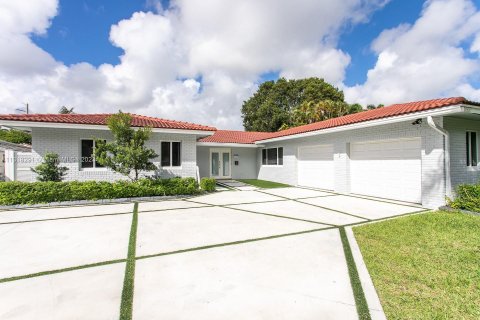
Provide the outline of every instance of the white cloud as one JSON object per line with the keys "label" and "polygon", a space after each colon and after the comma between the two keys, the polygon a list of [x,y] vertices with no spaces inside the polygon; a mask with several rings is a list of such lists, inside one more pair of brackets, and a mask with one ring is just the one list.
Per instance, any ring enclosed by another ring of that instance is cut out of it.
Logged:
{"label": "white cloud", "polygon": [[87,63],[65,66],[29,40],[32,33],[41,35],[46,33],[53,17],[58,13],[58,2],[54,0],[18,1],[0,2],[0,47],[9,49],[0,51],[0,112],[12,112],[21,102],[28,101],[35,112],[56,112],[61,105],[73,106],[77,112],[112,112],[119,108],[128,111],[214,125],[223,128],[241,128],[240,109],[242,102],[255,91],[260,74],[277,70],[283,76],[291,78],[295,77],[318,76],[340,85],[351,57],[336,47],[338,36],[346,25],[365,22],[371,12],[385,4],[386,0],[350,0],[340,1],[318,0],[285,1],[271,0],[260,1],[252,0],[236,1],[214,0],[179,0],[172,2],[171,8],[162,8],[158,0],[146,0],[145,8],[153,8],[155,12],[139,12],[111,27],[110,42],[124,51],[118,65],[104,64],[97,68]]}
{"label": "white cloud", "polygon": [[[471,99],[480,95],[468,82],[480,69],[480,60],[473,58],[469,58],[462,46],[469,42],[472,38],[480,36],[480,14],[470,0],[438,0],[426,2],[421,15],[417,21],[412,25],[403,24],[393,29],[383,31],[372,44],[372,49],[378,56],[377,62],[374,68],[368,71],[366,83],[345,89],[347,100],[364,104],[373,103],[381,103],[388,104],[397,102],[464,94]],[[478,51],[477,41],[473,41],[469,50],[473,52]]]}
{"label": "white cloud", "polygon": [[58,14],[58,0],[0,1],[0,47],[5,49],[0,51],[0,113],[10,113],[23,102],[29,102],[34,112],[55,112],[63,105],[74,107],[77,112],[113,112],[119,109],[155,116],[213,125],[223,128],[241,128],[241,103],[256,90],[261,74],[274,71],[287,78],[317,76],[344,88],[348,101],[364,103],[389,103],[448,95],[464,95],[469,99],[480,100],[480,89],[474,87],[470,81],[480,69],[480,60],[472,55],[480,54],[480,14],[470,0],[428,0],[419,18],[413,25],[403,24],[382,32],[371,45],[372,50],[378,57],[375,66],[369,71],[366,83],[351,87],[342,86],[346,68],[350,62],[349,54],[337,48],[338,38],[346,26],[367,21],[371,12],[383,6],[387,0],[347,0],[343,1],[313,0],[290,1],[268,0],[261,1],[251,0],[236,1],[214,0],[179,0],[172,2],[171,8],[163,8],[158,0],[146,0],[146,8],[153,8],[155,12],[138,12],[112,26],[110,34],[110,42],[123,50],[119,65],[106,64],[96,67],[84,62],[68,66],[58,61],[31,41],[31,34],[46,36],[52,19]]}

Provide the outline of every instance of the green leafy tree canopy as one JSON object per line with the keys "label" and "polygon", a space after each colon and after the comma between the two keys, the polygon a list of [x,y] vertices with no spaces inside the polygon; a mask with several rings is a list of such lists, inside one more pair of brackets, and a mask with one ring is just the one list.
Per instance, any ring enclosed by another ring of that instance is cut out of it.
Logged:
{"label": "green leafy tree canopy", "polygon": [[31,134],[28,133],[20,130],[12,129],[10,130],[0,130],[0,140],[1,140],[13,143],[22,144],[22,143],[27,144],[31,144],[32,139]]}
{"label": "green leafy tree canopy", "polygon": [[242,113],[244,128],[248,131],[276,131],[294,126],[306,124],[360,111],[363,110],[359,104],[349,105],[344,101],[344,95],[342,91],[321,79],[313,77],[312,78],[293,80],[288,80],[281,78],[276,81],[269,81],[262,83],[256,93],[242,104]]}
{"label": "green leafy tree canopy", "polygon": [[58,154],[54,153],[46,153],[41,164],[37,165],[35,168],[31,168],[32,171],[37,174],[37,180],[42,182],[51,181],[60,182],[66,174],[68,167],[60,166]]}
{"label": "green leafy tree canopy", "polygon": [[133,180],[138,180],[141,171],[150,171],[158,169],[151,160],[158,156],[153,149],[146,148],[145,144],[149,139],[151,135],[151,128],[145,127],[146,128],[133,129],[131,126],[132,117],[128,114],[120,111],[118,113],[111,116],[107,119],[107,124],[114,137],[114,142],[107,142],[101,139],[95,139],[95,151],[94,149],[95,160],[102,165],[128,177]]}

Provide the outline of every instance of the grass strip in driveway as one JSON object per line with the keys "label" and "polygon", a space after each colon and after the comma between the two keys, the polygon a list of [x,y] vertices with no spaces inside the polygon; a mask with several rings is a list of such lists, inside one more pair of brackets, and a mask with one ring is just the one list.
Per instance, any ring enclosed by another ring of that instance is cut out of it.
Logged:
{"label": "grass strip in driveway", "polygon": [[0,225],[19,224],[25,223],[40,222],[46,221],[67,220],[72,219],[89,218],[120,215],[131,214],[131,212],[122,212],[120,213],[110,213],[93,215],[75,216],[68,217],[48,218],[44,219],[26,220],[19,221],[5,222],[0,223]]}
{"label": "grass strip in driveway", "polygon": [[[305,202],[301,201],[302,200],[306,200],[314,198],[322,198],[327,197],[333,195],[323,196],[317,196],[304,198],[292,199],[282,196],[278,195],[274,195],[275,197],[279,197],[283,200],[275,200],[278,201],[292,201],[300,203],[304,205],[306,205],[320,208],[326,210],[350,216],[368,221],[372,220],[365,217],[364,217],[352,214],[342,211],[330,208],[325,207],[318,205]],[[273,195],[266,192],[264,192],[260,190],[255,190],[258,192],[270,195]],[[269,202],[273,202],[275,201],[271,201]]]}
{"label": "grass strip in driveway", "polygon": [[224,243],[208,245],[173,251],[146,255],[135,258],[138,260],[169,255],[184,253],[192,251],[204,250],[209,249],[228,246],[237,245],[241,244],[279,238],[304,234],[323,231],[334,229],[337,227],[328,227],[324,228],[320,228],[302,231],[284,234],[270,236],[258,238],[242,240]]}
{"label": "grass strip in driveway", "polygon": [[325,225],[331,227],[338,227],[338,225],[336,225],[328,223],[316,221],[303,219],[285,216],[281,215],[266,213],[259,212],[251,210],[239,208],[235,208],[228,206],[221,206],[221,207],[234,210],[241,211],[249,213],[262,215],[280,218],[298,221],[307,222],[317,224]]}
{"label": "grass strip in driveway", "polygon": [[352,288],[356,305],[357,312],[360,320],[370,320],[371,318],[368,306],[361,283],[356,266],[349,243],[344,227],[340,227],[339,230],[344,252],[348,268],[349,275]]}
{"label": "grass strip in driveway", "polygon": [[444,212],[440,211],[414,215],[353,228],[355,236],[387,317],[389,319],[480,319],[480,218],[455,212]]}
{"label": "grass strip in driveway", "polygon": [[133,307],[134,285],[135,270],[135,266],[136,258],[135,260],[136,244],[137,233],[138,219],[138,203],[135,203],[133,212],[128,251],[125,270],[125,274],[123,287],[122,294],[120,310],[120,320],[128,320],[132,319]]}
{"label": "grass strip in driveway", "polygon": [[18,276],[0,279],[0,283],[15,281],[25,279],[43,276],[72,271],[78,270],[95,267],[103,266],[113,264],[126,262],[126,259],[118,259],[116,260],[112,260],[106,261],[90,264],[78,266],[70,267],[59,269],[46,271]]}

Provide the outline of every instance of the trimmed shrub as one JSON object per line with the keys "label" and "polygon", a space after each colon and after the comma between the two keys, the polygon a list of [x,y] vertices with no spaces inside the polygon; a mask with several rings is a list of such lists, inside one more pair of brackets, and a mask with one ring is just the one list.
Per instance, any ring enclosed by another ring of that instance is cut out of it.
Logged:
{"label": "trimmed shrub", "polygon": [[452,208],[465,210],[477,212],[480,212],[480,183],[472,185],[465,184],[458,186],[455,191],[456,195],[455,200],[448,199],[448,203]]}
{"label": "trimmed shrub", "polygon": [[214,192],[216,188],[215,189],[216,184],[216,180],[213,178],[205,178],[205,177],[201,179],[200,183],[200,187],[203,191],[210,192]]}
{"label": "trimmed shrub", "polygon": [[78,182],[80,181],[62,182],[19,182],[17,181],[0,183],[0,205],[32,204],[65,201],[109,199],[154,196],[185,195],[191,195],[199,193],[198,184],[194,178],[182,178],[160,179],[144,178],[137,181],[118,181],[114,182],[94,181]]}

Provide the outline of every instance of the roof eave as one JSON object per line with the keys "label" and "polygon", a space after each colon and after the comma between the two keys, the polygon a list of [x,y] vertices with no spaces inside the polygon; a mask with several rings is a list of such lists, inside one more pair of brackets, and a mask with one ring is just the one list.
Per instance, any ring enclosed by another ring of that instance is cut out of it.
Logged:
{"label": "roof eave", "polygon": [[212,147],[221,147],[240,148],[256,148],[260,147],[256,144],[252,143],[231,143],[213,142],[197,142],[197,146]]}
{"label": "roof eave", "polygon": [[257,140],[254,144],[260,144],[281,141],[313,136],[350,130],[382,125],[399,122],[413,120],[429,116],[442,116],[456,113],[465,112],[465,108],[474,109],[478,108],[470,106],[472,105],[458,104],[449,106],[407,114],[396,116],[361,122],[342,126],[332,127],[332,128],[316,130],[307,132],[284,136],[261,140]]}
{"label": "roof eave", "polygon": [[[0,120],[0,125],[14,127],[43,128],[70,129],[95,130],[109,130],[108,125],[84,124],[60,123],[54,122],[40,122],[34,121],[12,120]],[[170,133],[193,134],[203,136],[209,136],[214,134],[215,130],[182,129],[179,128],[152,128],[152,132],[157,133]]]}

